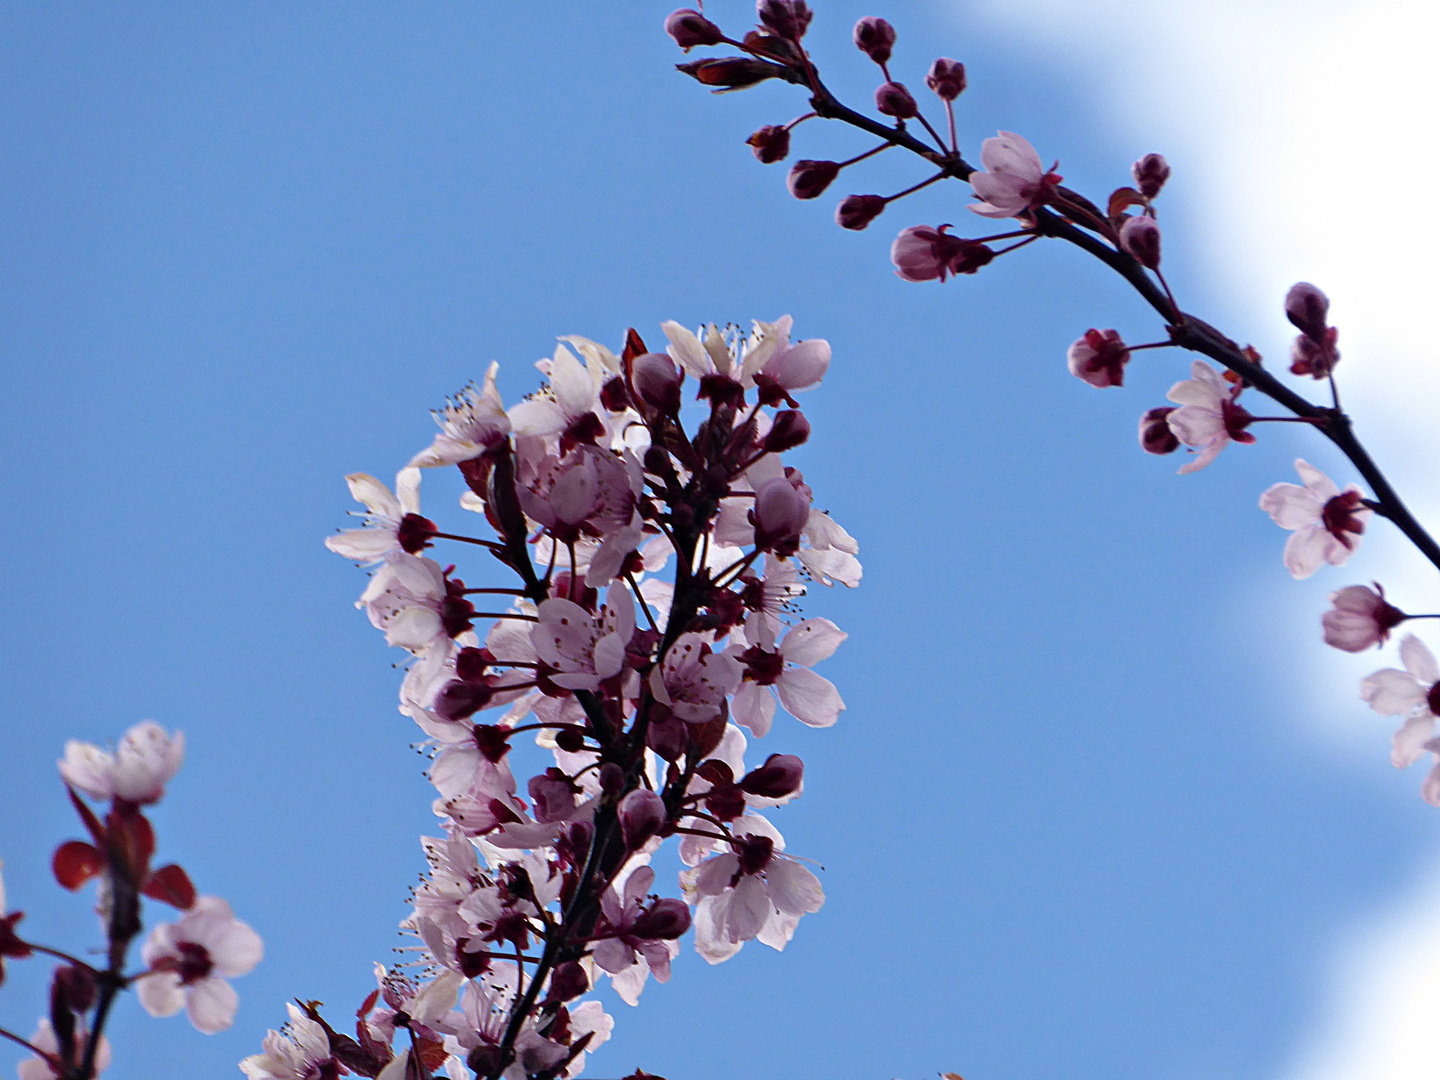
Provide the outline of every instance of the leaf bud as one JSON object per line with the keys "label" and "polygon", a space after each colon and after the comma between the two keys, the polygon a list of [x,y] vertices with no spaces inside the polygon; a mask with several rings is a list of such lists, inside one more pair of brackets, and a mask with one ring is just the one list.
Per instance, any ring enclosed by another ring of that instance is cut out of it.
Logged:
{"label": "leaf bud", "polygon": [[729,57],[697,61],[676,65],[677,69],[691,76],[704,85],[715,87],[717,92],[748,87],[783,74],[785,69],[778,65],[747,57]]}
{"label": "leaf bud", "polygon": [[776,125],[765,125],[753,132],[746,141],[751,147],[756,158],[763,164],[775,163],[785,158],[788,154],[790,143],[790,132],[788,127]]}
{"label": "leaf bud", "polygon": [[665,32],[673,38],[678,46],[687,51],[695,46],[708,46],[718,44],[725,38],[719,27],[699,12],[692,9],[677,9],[666,18],[664,26]]}
{"label": "leaf bud", "polygon": [[967,87],[967,78],[964,63],[948,58],[936,58],[926,78],[926,85],[943,100],[950,102],[955,100]]}
{"label": "leaf bud", "polygon": [[839,173],[841,167],[837,162],[825,160],[806,160],[799,161],[792,167],[787,180],[787,185],[791,194],[798,199],[806,200],[815,198],[822,194]]}
{"label": "leaf bud", "polygon": [[896,31],[888,21],[879,17],[867,17],[859,19],[854,27],[853,36],[855,45],[873,61],[878,64],[885,64],[889,62],[896,37]]}

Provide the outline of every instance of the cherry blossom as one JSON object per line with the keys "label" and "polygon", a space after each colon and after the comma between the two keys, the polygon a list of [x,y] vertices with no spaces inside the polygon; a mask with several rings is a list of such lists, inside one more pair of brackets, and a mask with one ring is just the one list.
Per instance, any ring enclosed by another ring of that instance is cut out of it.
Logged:
{"label": "cherry blossom", "polygon": [[707,722],[719,713],[721,701],[739,685],[742,675],[741,664],[724,653],[714,652],[710,641],[701,633],[683,633],[667,653],[663,662],[652,669],[649,686],[657,701],[667,706],[676,717],[691,722]]}
{"label": "cherry blossom", "polygon": [[429,448],[414,456],[409,463],[410,467],[431,468],[473,460],[503,442],[511,432],[511,422],[503,407],[496,384],[497,363],[492,363],[487,371],[482,388],[467,387],[459,396],[433,415],[441,429]]}
{"label": "cherry blossom", "polygon": [[555,685],[571,689],[596,690],[601,680],[613,677],[622,670],[626,649],[635,630],[635,608],[628,586],[622,584],[609,587],[605,604],[596,617],[570,600],[557,598],[545,601],[538,609],[538,621],[531,633],[537,654],[558,671],[548,677]]}
{"label": "cherry blossom", "polygon": [[811,727],[831,727],[846,706],[831,682],[807,669],[831,656],[848,635],[824,617],[808,619],[791,628],[777,646],[774,634],[764,619],[754,619],[747,624],[747,634],[754,634],[754,644],[737,643],[730,646],[728,653],[746,666],[743,681],[733,698],[732,713],[736,722],[760,738],[769,732],[775,709],[775,695],[790,714]]}
{"label": "cherry blossom", "polygon": [[970,205],[970,209],[984,217],[1005,218],[1020,216],[1048,201],[1061,178],[1052,171],[1046,173],[1038,154],[1030,143],[1017,133],[1001,131],[997,136],[984,140],[981,149],[981,161],[985,171],[972,173],[968,180],[978,197],[984,201]]}
{"label": "cherry blossom", "polygon": [[1377,583],[1374,589],[1363,586],[1350,586],[1331,594],[1332,609],[1322,616],[1325,643],[1350,652],[1359,652],[1373,645],[1384,644],[1392,629],[1408,617],[1384,599],[1384,590]]}
{"label": "cherry blossom", "polygon": [[328,1036],[324,1028],[293,1003],[287,1003],[288,1022],[282,1031],[271,1030],[265,1035],[262,1053],[245,1058],[240,1064],[241,1071],[252,1080],[324,1080],[328,1076],[338,1076]]}
{"label": "cherry blossom", "polygon": [[1227,382],[1221,374],[1204,361],[1195,360],[1191,368],[1192,378],[1176,383],[1167,394],[1168,399],[1180,406],[1166,417],[1166,422],[1179,441],[1200,451],[1197,456],[1178,470],[1180,474],[1192,473],[1209,465],[1229,442],[1254,443],[1255,436],[1246,430],[1254,417],[1236,402],[1242,387]]}
{"label": "cherry blossom", "polygon": [[732,957],[745,941],[755,939],[782,951],[802,915],[818,911],[825,900],[816,876],[799,863],[779,853],[775,840],[765,835],[741,835],[734,849],[710,858],[681,875],[687,897],[695,905],[696,949],[711,965]]}
{"label": "cherry blossom", "polygon": [[416,554],[426,546],[436,530],[434,523],[419,515],[419,468],[407,467],[397,475],[395,494],[373,476],[359,472],[345,477],[352,496],[367,507],[366,528],[343,531],[325,539],[326,548],[359,563],[379,563],[389,552],[400,551]]}
{"label": "cherry blossom", "polygon": [[1323,564],[1343,565],[1355,551],[1371,511],[1361,507],[1362,492],[1353,484],[1342,492],[1323,472],[1297,458],[1295,468],[1304,482],[1303,486],[1286,483],[1275,484],[1261,496],[1259,504],[1282,528],[1294,530],[1284,550],[1284,565],[1297,580],[1309,577]]}
{"label": "cherry blossom", "polygon": [[[1435,743],[1437,713],[1440,709],[1440,667],[1431,651],[1414,635],[1408,634],[1401,640],[1400,651],[1405,670],[1389,668],[1372,673],[1361,683],[1361,698],[1381,715],[1405,717],[1393,740],[1392,763],[1398,768],[1405,768],[1415,763],[1427,750],[1435,754],[1440,744]],[[1422,787],[1422,796],[1433,805],[1440,805],[1440,755]]]}
{"label": "cherry blossom", "polygon": [[261,939],[250,927],[235,918],[229,905],[217,896],[202,896],[177,922],[157,925],[143,947],[142,956],[150,971],[136,980],[141,1004],[151,1016],[168,1017],[185,1008],[194,1027],[210,1035],[232,1025],[239,999],[226,979],[244,975],[256,966],[264,953]]}
{"label": "cherry blossom", "polygon": [[[16,1070],[17,1080],[55,1080],[62,1075],[45,1058],[33,1056],[18,1063]],[[49,1019],[41,1019],[28,1041],[37,1049],[59,1058],[61,1046]],[[107,1038],[101,1034],[94,1059],[95,1075],[108,1068],[112,1060],[112,1048]],[[77,1055],[82,1052],[86,1041],[80,1037],[76,1042]],[[68,1064],[70,1070],[77,1070],[81,1062],[77,1060]],[[75,1075],[72,1071],[67,1070],[64,1075]]]}
{"label": "cherry blossom", "polygon": [[128,730],[113,754],[89,743],[71,740],[66,743],[64,758],[57,763],[62,777],[70,785],[97,800],[114,799],[138,805],[157,803],[163,796],[165,786],[181,767],[184,755],[184,738],[181,732],[168,736],[162,727],[153,721],[143,721]]}

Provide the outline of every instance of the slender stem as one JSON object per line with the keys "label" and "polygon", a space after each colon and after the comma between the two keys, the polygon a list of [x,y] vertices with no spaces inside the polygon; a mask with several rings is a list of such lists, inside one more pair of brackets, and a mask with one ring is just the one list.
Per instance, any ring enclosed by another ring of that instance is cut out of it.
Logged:
{"label": "slender stem", "polygon": [[99,975],[100,971],[92,965],[65,952],[46,946],[27,941],[24,941],[25,945],[36,952],[42,953],[67,962],[78,967],[85,969],[95,975]]}
{"label": "slender stem", "polygon": [[504,550],[504,545],[491,541],[455,534],[437,532],[429,535],[435,538],[446,539],[481,546],[498,551]]}
{"label": "slender stem", "polygon": [[946,178],[948,174],[942,171],[925,180],[888,197],[885,197],[883,201],[887,204],[920,190],[938,181]]}
{"label": "slender stem", "polygon": [[[1333,409],[1317,406],[1278,381],[1272,373],[1253,360],[1233,341],[1198,317],[1181,312],[1164,282],[1158,287],[1138,261],[1055,213],[1040,206],[1032,212],[1036,234],[1063,240],[1101,261],[1122,277],[1169,324],[1174,345],[1207,356],[1242,377],[1250,386],[1316,426],[1354,466],[1375,493],[1374,509],[1397,527],[1433,565],[1440,569],[1440,546],[1412,514],[1354,433],[1351,419],[1338,408],[1338,394],[1332,386]],[[938,154],[902,128],[886,126],[842,104],[816,76],[812,78],[792,67],[778,77],[810,89],[812,109],[821,117],[840,121],[908,150],[940,168],[945,175],[964,181],[976,170],[957,153]]]}
{"label": "slender stem", "polygon": [[934,139],[939,149],[942,154],[947,152],[947,148],[941,135],[937,132],[923,115],[917,111],[916,117]]}
{"label": "slender stem", "polygon": [[54,1061],[53,1055],[41,1050],[27,1040],[11,1032],[0,1026],[0,1038],[5,1038],[29,1050],[46,1061]]}

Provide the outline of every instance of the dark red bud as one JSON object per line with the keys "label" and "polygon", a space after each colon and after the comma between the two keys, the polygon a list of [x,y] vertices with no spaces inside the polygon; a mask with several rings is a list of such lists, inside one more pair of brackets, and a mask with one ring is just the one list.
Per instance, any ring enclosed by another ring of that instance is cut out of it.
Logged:
{"label": "dark red bud", "polygon": [[1317,287],[1307,282],[1298,282],[1288,290],[1285,302],[1286,316],[1293,325],[1318,345],[1324,346],[1327,342],[1328,297]]}
{"label": "dark red bud", "polygon": [[687,51],[693,47],[714,45],[720,43],[724,36],[720,28],[697,11],[690,9],[678,9],[667,17],[664,24],[665,32],[673,38],[678,46]]}
{"label": "dark red bud", "polygon": [[569,1001],[585,993],[590,987],[589,979],[583,967],[578,962],[568,961],[557,966],[552,973],[547,997],[548,1001]]}
{"label": "dark red bud", "polygon": [[905,86],[899,82],[890,81],[881,85],[875,92],[876,109],[881,113],[901,120],[914,118],[918,113],[918,107],[913,97]]}
{"label": "dark red bud", "polygon": [[852,195],[845,198],[838,206],[836,212],[836,222],[843,228],[854,230],[862,230],[884,211],[887,202],[886,198],[876,195]]}
{"label": "dark red bud", "polygon": [[691,926],[691,916],[685,901],[675,898],[662,898],[654,903],[653,907],[637,916],[632,931],[636,938],[655,940],[671,940],[681,937]]}
{"label": "dark red bud", "polygon": [[1132,165],[1132,175],[1141,194],[1147,199],[1155,199],[1171,174],[1171,170],[1165,158],[1156,152],[1144,156]]}
{"label": "dark red bud", "polygon": [[807,441],[810,433],[810,425],[802,413],[797,410],[784,410],[775,414],[771,428],[762,441],[762,447],[766,452],[780,453],[803,444]]}
{"label": "dark red bud", "polygon": [[770,756],[762,766],[753,770],[744,777],[739,786],[745,793],[769,799],[782,799],[800,790],[803,780],[803,762],[795,755],[774,754]]}
{"label": "dark red bud", "polygon": [[807,160],[800,160],[793,166],[788,176],[787,185],[792,195],[798,199],[812,199],[821,195],[839,173],[841,167],[837,162],[826,160]]}
{"label": "dark red bud", "polygon": [[763,164],[775,163],[785,158],[788,154],[790,143],[790,131],[786,126],[766,125],[756,130],[746,141],[751,147],[756,158]]}
{"label": "dark red bud", "polygon": [[630,850],[637,849],[658,832],[666,823],[668,816],[664,802],[658,794],[647,789],[638,789],[626,795],[619,804],[618,814],[626,847]]}
{"label": "dark red bud", "polygon": [[452,722],[465,719],[486,706],[493,695],[492,689],[485,682],[473,682],[462,680],[452,680],[443,687],[436,697],[432,707],[434,712],[446,721]]}
{"label": "dark red bud", "polygon": [[896,37],[896,31],[888,21],[879,17],[865,17],[857,21],[854,28],[853,37],[855,45],[873,61],[879,64],[885,64],[889,62]]}
{"label": "dark red bud", "polygon": [[967,87],[967,78],[964,64],[956,60],[945,58],[939,58],[934,61],[926,79],[926,86],[946,102],[955,100]]}
{"label": "dark red bud", "polygon": [[632,383],[641,401],[665,415],[674,415],[681,407],[683,373],[669,356],[663,353],[647,353],[635,359],[632,371]]}
{"label": "dark red bud", "polygon": [[1174,407],[1157,407],[1149,410],[1142,416],[1139,426],[1139,442],[1145,452],[1158,455],[1168,454],[1177,450],[1180,444],[1178,438],[1170,428],[1167,421],[1168,416],[1174,411]]}
{"label": "dark red bud", "polygon": [[570,753],[578,752],[584,748],[584,734],[578,727],[568,726],[557,730],[555,737],[556,745],[563,751]]}
{"label": "dark red bud", "polygon": [[625,779],[624,770],[618,765],[612,762],[606,762],[599,770],[598,777],[602,791],[607,795],[613,795],[623,790]]}
{"label": "dark red bud", "polygon": [[1121,228],[1119,236],[1121,248],[1150,270],[1157,270],[1161,260],[1161,232],[1153,217],[1142,215],[1127,218]]}
{"label": "dark red bud", "polygon": [[[606,410],[613,413],[622,411],[630,405],[630,397],[623,378],[619,376],[613,376],[606,381],[602,387],[600,394],[600,401]],[[588,415],[594,416],[593,412]]]}
{"label": "dark red bud", "polygon": [[761,24],[780,37],[796,43],[804,36],[813,16],[805,0],[757,0],[757,16]]}

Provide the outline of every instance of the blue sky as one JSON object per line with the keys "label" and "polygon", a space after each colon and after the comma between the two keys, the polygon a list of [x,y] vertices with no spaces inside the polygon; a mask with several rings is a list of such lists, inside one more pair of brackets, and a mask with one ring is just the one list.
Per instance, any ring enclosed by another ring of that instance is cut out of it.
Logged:
{"label": "blue sky", "polygon": [[[0,694],[0,815],[6,891],[37,938],[78,948],[96,939],[89,898],[63,895],[47,876],[49,849],[76,830],[51,765],[70,736],[105,742],[146,716],[186,732],[190,757],[157,816],[162,849],[264,935],[268,958],[243,981],[236,1027],[212,1039],[123,1002],[112,1029],[116,1078],[230,1075],[295,996],[320,999],[341,1020],[371,988],[370,964],[389,959],[432,816],[412,726],[394,710],[397,660],[351,604],[364,577],[320,544],[350,508],[343,473],[392,474],[434,430],[426,411],[498,359],[507,402],[528,391],[557,334],[580,333],[618,346],[626,327],[794,316],[798,334],[832,342],[831,373],[805,403],[816,433],[797,458],[818,498],[860,541],[865,584],[807,601],[852,634],[826,673],[849,707],[829,732],[778,723],[762,749],[805,757],[806,797],[774,816],[792,850],[822,862],[828,900],[783,955],[755,945],[713,970],[686,948],[669,986],[650,985],[636,1010],[609,998],[618,1028],[587,1074],[648,1071],[690,1080],[748,1075],[995,1078],[1260,1079],[1287,1074],[1331,1003],[1338,949],[1416,883],[1433,854],[1434,813],[1387,761],[1389,728],[1352,699],[1354,680],[1391,657],[1337,658],[1317,642],[1326,591],[1410,563],[1380,525],[1353,566],[1296,587],[1279,566],[1284,536],[1254,505],[1300,453],[1326,468],[1336,461],[1303,433],[1270,430],[1193,478],[1136,449],[1134,419],[1185,372],[1183,358],[1140,353],[1124,391],[1096,392],[1064,372],[1064,348],[1090,325],[1148,341],[1159,328],[1137,301],[1071,250],[1031,248],[959,283],[908,286],[890,273],[888,244],[901,226],[968,219],[959,183],[898,204],[861,235],[834,227],[833,204],[848,191],[893,191],[918,178],[909,162],[881,160],[812,204],[797,204],[742,143],[751,129],[804,111],[792,87],[712,98],[672,70],[681,57],[658,27],[669,8],[329,5],[9,7],[0,17],[0,396],[9,608]],[[1285,226],[1240,237],[1256,210],[1228,192],[1212,142],[1216,112],[1157,77],[1146,97],[1057,41],[1096,42],[1037,1],[1013,7],[897,4],[897,76],[916,88],[935,54],[964,59],[972,82],[958,109],[963,142],[1020,130],[1082,191],[1103,197],[1142,152],[1165,149],[1177,171],[1163,206],[1168,276],[1184,305],[1276,357],[1289,342],[1279,298],[1302,269],[1274,256]],[[844,98],[866,101],[875,71],[849,44],[849,25],[870,6],[822,3],[811,33],[820,68]],[[30,961],[0,990],[0,1023],[28,1034],[37,1015],[44,968]],[[810,123],[796,131],[796,156],[848,156],[869,144]],[[1241,13],[1223,8],[1241,58],[1258,48]],[[751,6],[715,3],[711,15],[738,29]],[[1163,49],[1184,53],[1176,21],[1156,31]]]}

